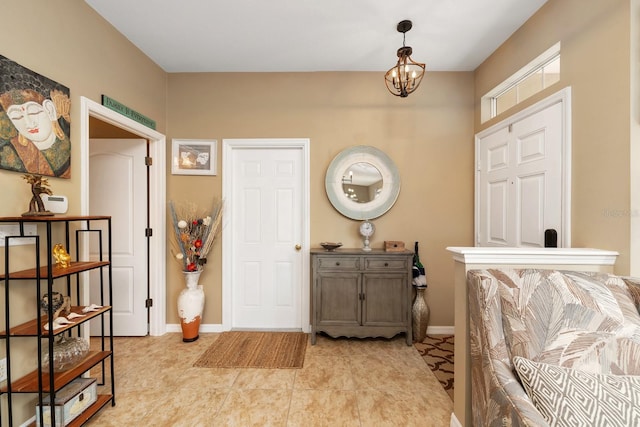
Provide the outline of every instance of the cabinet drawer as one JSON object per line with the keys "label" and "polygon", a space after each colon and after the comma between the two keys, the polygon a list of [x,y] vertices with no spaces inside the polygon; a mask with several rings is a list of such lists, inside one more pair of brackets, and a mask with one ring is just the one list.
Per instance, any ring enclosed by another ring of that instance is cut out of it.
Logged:
{"label": "cabinet drawer", "polygon": [[318,270],[359,270],[360,266],[359,257],[336,257],[332,256],[330,257],[318,257]]}
{"label": "cabinet drawer", "polygon": [[407,259],[403,257],[404,258],[386,258],[377,257],[373,258],[365,258],[365,270],[407,270]]}

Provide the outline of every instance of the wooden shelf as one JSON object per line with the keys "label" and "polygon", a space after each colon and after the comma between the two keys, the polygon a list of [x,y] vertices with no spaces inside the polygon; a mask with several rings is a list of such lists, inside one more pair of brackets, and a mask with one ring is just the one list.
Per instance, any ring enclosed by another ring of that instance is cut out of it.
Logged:
{"label": "wooden shelf", "polygon": [[45,223],[50,222],[81,221],[92,220],[103,220],[110,219],[112,216],[103,216],[99,215],[89,216],[54,216],[28,216],[6,217],[0,217],[0,222],[41,222]]}
{"label": "wooden shelf", "polygon": [[[54,336],[66,331],[99,315],[108,311],[113,307],[109,306],[105,306],[94,312],[82,313],[82,309],[86,306],[72,306],[71,312],[86,316],[77,318],[71,320],[74,324],[67,325],[52,331]],[[9,330],[9,335],[19,337],[29,337],[38,336],[37,318],[14,327]],[[49,331],[45,330],[44,326],[48,321],[48,316],[43,314],[41,321],[41,336],[46,337],[49,335]],[[0,338],[6,338],[6,331],[2,331],[0,334]]]}
{"label": "wooden shelf", "polygon": [[[54,373],[54,385],[55,391],[57,391],[111,355],[113,351],[100,351],[98,352],[91,352],[76,366],[66,371],[62,372]],[[12,393],[38,393],[39,389],[38,380],[38,370],[36,370],[17,380],[12,382],[11,387]],[[42,392],[50,393],[50,376],[48,370],[43,370],[42,375]],[[0,394],[8,393],[8,387],[5,385],[0,388]]]}
{"label": "wooden shelf", "polygon": [[[54,344],[55,336],[74,335],[80,332],[80,326],[92,319],[103,322],[101,330],[102,348],[89,351],[82,360],[64,372],[54,372],[53,366],[41,366],[50,360],[39,355],[35,369],[23,376],[14,375],[11,382],[0,385],[0,395],[8,394],[4,401],[10,415],[14,404],[24,406],[28,402],[22,398],[14,401],[13,394],[35,394],[41,403],[45,396],[53,402],[61,389],[101,363],[103,371],[108,363],[113,375],[114,369],[112,331],[105,332],[111,326],[110,319],[106,315],[113,310],[111,297],[112,287],[111,261],[112,253],[111,232],[111,216],[100,215],[90,216],[24,216],[0,217],[0,223],[18,223],[23,234],[25,224],[36,224],[40,245],[40,256],[28,265],[34,268],[17,271],[6,269],[0,275],[0,285],[7,286],[4,307],[7,319],[11,319],[10,309],[22,310],[26,308],[11,303],[10,286],[28,286],[36,300],[43,295],[43,288],[51,292],[55,280],[66,278],[67,290],[72,301],[79,302],[81,273],[91,271],[99,274],[99,283],[90,283],[99,287],[101,292],[109,290],[109,299],[102,302],[106,305],[88,313],[81,313],[85,306],[72,306],[70,311],[80,316],[69,320],[70,324],[50,331],[43,328],[49,322],[53,301],[41,316],[40,300],[31,309],[34,318],[20,324],[13,324],[8,320],[4,331],[0,332],[0,340],[4,340],[8,350],[12,338],[34,342],[43,350]],[[60,267],[51,260],[53,247],[52,234],[54,228],[59,231],[63,230],[68,247],[72,231],[76,236],[76,259],[65,268]],[[108,381],[103,377],[105,388],[100,389],[104,394],[99,394],[96,401],[68,425],[81,426],[110,402],[115,406],[115,390],[113,378]],[[96,261],[77,261],[79,249],[92,253],[99,252],[105,254]],[[93,239],[78,239],[79,234],[101,232],[98,243]],[[0,424],[7,418],[9,426],[15,426],[14,415],[7,417],[3,412]],[[8,351],[6,356],[8,365],[13,352]],[[110,343],[105,347],[105,338],[111,339]],[[75,278],[75,294],[71,287]],[[7,267],[9,264],[9,252],[7,252]],[[22,352],[16,350],[15,358]],[[53,403],[47,405],[53,410]]]}
{"label": "wooden shelf", "polygon": [[[81,414],[67,425],[68,426],[75,427],[83,425],[87,421],[108,403],[113,400],[113,395],[98,395],[96,402],[95,402],[81,413]],[[28,426],[32,427],[36,426],[35,421]]]}
{"label": "wooden shelf", "polygon": [[[110,265],[108,261],[95,261],[87,262],[81,261],[83,262],[72,262],[69,267],[63,268],[53,265],[51,278],[54,279],[94,269]],[[34,268],[9,273],[9,279],[36,279],[37,275],[38,269]],[[41,280],[48,278],[48,266],[41,266],[39,270]],[[4,280],[7,276],[4,274],[0,274],[0,280]]]}

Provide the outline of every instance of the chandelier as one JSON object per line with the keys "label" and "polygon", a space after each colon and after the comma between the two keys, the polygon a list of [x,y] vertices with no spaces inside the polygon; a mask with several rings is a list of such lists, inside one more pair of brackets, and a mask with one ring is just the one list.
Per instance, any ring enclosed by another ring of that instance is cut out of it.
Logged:
{"label": "chandelier", "polygon": [[409,20],[403,20],[397,24],[397,31],[403,33],[403,46],[397,50],[398,61],[396,65],[385,73],[385,83],[389,91],[395,96],[406,97],[417,89],[424,75],[425,69],[425,64],[415,62],[410,56],[412,53],[412,48],[405,45],[406,32],[412,28],[412,22]]}

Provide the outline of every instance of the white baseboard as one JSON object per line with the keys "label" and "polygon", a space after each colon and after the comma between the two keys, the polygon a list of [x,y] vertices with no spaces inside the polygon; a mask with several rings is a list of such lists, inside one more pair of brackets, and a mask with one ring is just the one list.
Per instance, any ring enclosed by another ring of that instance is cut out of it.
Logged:
{"label": "white baseboard", "polygon": [[461,423],[458,420],[454,413],[451,414],[450,427],[462,427]]}
{"label": "white baseboard", "polygon": [[[432,335],[454,335],[454,326],[429,326],[427,329],[427,334]],[[220,333],[224,331],[222,324],[202,324],[200,327],[200,332],[205,333]],[[166,332],[181,332],[181,328],[179,324],[166,324]]]}
{"label": "white baseboard", "polygon": [[430,335],[454,335],[454,326],[428,326],[427,329],[427,334]]}

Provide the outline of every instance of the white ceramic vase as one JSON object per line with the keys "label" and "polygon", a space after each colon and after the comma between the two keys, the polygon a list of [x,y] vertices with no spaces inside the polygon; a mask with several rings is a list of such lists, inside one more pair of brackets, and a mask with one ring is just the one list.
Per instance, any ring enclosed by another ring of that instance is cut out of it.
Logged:
{"label": "white ceramic vase", "polygon": [[202,285],[198,285],[201,271],[187,272],[183,271],[185,282],[185,288],[180,292],[177,303],[178,315],[180,319],[183,337],[183,342],[191,342],[199,339],[199,329],[204,306],[205,297]]}

